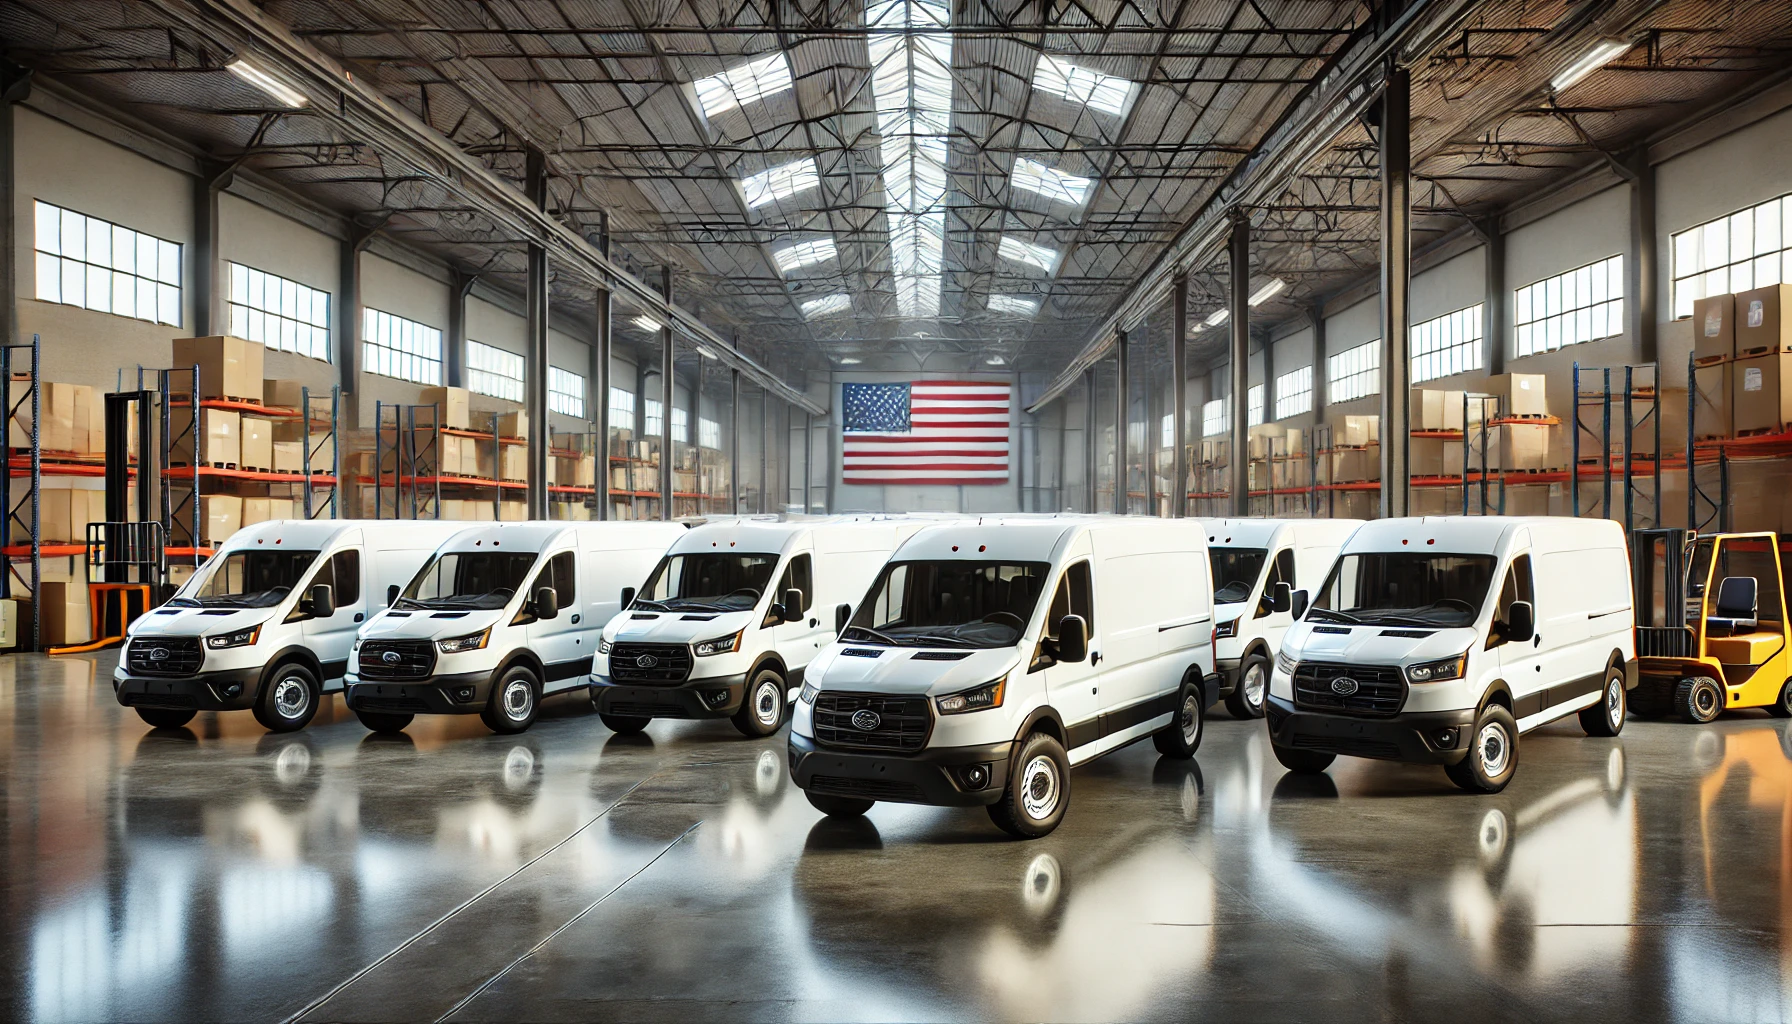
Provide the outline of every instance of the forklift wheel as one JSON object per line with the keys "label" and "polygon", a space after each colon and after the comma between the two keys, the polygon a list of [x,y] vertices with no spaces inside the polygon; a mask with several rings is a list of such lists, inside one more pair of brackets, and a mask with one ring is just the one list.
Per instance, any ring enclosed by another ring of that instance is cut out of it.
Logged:
{"label": "forklift wheel", "polygon": [[1708,723],[1716,719],[1725,708],[1725,697],[1716,680],[1708,676],[1696,676],[1681,680],[1675,692],[1675,709],[1685,722],[1697,724]]}
{"label": "forklift wheel", "polygon": [[1792,677],[1783,684],[1774,702],[1766,706],[1765,710],[1772,716],[1780,718],[1792,718]]}

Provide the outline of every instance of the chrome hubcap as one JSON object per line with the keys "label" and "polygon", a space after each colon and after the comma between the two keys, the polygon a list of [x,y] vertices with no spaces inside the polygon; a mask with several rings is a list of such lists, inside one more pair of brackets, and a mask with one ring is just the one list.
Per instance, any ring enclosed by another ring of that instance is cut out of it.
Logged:
{"label": "chrome hubcap", "polygon": [[1709,687],[1699,687],[1694,694],[1694,701],[1697,711],[1702,715],[1715,715],[1717,700],[1713,689]]}
{"label": "chrome hubcap", "polygon": [[1055,810],[1060,790],[1056,763],[1051,758],[1044,755],[1037,755],[1029,761],[1022,773],[1022,805],[1029,818],[1039,821],[1049,816]]}
{"label": "chrome hubcap", "polygon": [[276,683],[273,699],[275,709],[282,718],[291,719],[299,717],[309,704],[310,696],[308,688],[300,681],[291,677],[286,677]]}
{"label": "chrome hubcap", "polygon": [[779,714],[778,702],[781,696],[780,689],[775,682],[768,681],[760,686],[755,696],[755,712],[758,719],[762,724],[770,725],[778,720]]}
{"label": "chrome hubcap", "polygon": [[1615,726],[1619,724],[1623,717],[1623,689],[1620,682],[1613,680],[1608,686],[1606,697],[1606,707],[1610,723]]}
{"label": "chrome hubcap", "polygon": [[1263,666],[1259,663],[1253,663],[1247,670],[1244,681],[1244,698],[1247,704],[1253,708],[1261,707],[1264,701],[1266,686],[1266,676]]}
{"label": "chrome hubcap", "polygon": [[1498,776],[1503,773],[1507,765],[1510,753],[1509,739],[1504,728],[1497,723],[1490,723],[1481,730],[1478,740],[1478,750],[1485,772],[1490,778]]}
{"label": "chrome hubcap", "polygon": [[1181,729],[1185,744],[1192,746],[1199,735],[1200,726],[1198,700],[1193,693],[1186,696],[1181,711]]}
{"label": "chrome hubcap", "polygon": [[509,718],[519,721],[527,717],[532,705],[533,695],[530,686],[525,682],[518,680],[506,686],[503,696],[503,709]]}

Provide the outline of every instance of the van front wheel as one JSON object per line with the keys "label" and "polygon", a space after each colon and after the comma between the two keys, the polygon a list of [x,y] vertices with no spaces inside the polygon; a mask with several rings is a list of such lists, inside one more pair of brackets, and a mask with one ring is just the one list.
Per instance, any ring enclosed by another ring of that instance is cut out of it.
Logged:
{"label": "van front wheel", "polygon": [[1194,756],[1200,745],[1203,733],[1205,708],[1201,688],[1186,677],[1176,696],[1175,714],[1171,723],[1153,735],[1154,746],[1161,755],[1186,760]]}
{"label": "van front wheel", "polygon": [[1579,712],[1579,722],[1588,736],[1615,737],[1621,732],[1627,712],[1627,695],[1623,670],[1615,666],[1608,670],[1600,700]]}
{"label": "van front wheel", "polygon": [[1335,760],[1336,755],[1332,753],[1308,750],[1298,750],[1272,743],[1272,749],[1276,758],[1286,769],[1297,774],[1319,774],[1328,769]]}
{"label": "van front wheel", "polygon": [[519,665],[508,670],[499,681],[480,716],[491,731],[502,734],[513,734],[522,732],[529,728],[537,715],[540,697],[540,686],[534,674],[526,667]]}
{"label": "van front wheel", "polygon": [[1477,793],[1496,793],[1504,789],[1516,772],[1518,760],[1518,731],[1511,713],[1501,705],[1493,704],[1483,709],[1474,722],[1469,754],[1458,763],[1446,766],[1445,771],[1451,781],[1464,790]]}
{"label": "van front wheel", "polygon": [[788,702],[786,681],[775,669],[765,668],[755,674],[747,689],[742,704],[731,719],[738,731],[750,738],[761,738],[775,733],[782,724]]}
{"label": "van front wheel", "polygon": [[280,733],[295,731],[305,726],[315,714],[319,701],[320,687],[315,676],[305,665],[294,662],[280,665],[264,687],[253,709],[257,721],[271,732]]}
{"label": "van front wheel", "polygon": [[1043,733],[1031,733],[1021,742],[1014,758],[1007,787],[998,801],[988,807],[988,813],[994,823],[1012,836],[1025,839],[1036,838],[1049,834],[1059,825],[1066,811],[1070,797],[1068,759],[1063,747],[1055,738]]}
{"label": "van front wheel", "polygon": [[1269,687],[1271,667],[1269,661],[1259,652],[1252,652],[1240,664],[1234,689],[1226,699],[1227,710],[1236,719],[1259,719],[1263,717],[1265,700]]}

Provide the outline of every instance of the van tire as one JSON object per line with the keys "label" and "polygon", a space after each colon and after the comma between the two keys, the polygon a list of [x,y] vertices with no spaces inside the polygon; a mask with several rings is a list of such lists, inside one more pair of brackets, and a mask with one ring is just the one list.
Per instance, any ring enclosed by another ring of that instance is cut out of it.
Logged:
{"label": "van tire", "polygon": [[1693,724],[1709,723],[1717,718],[1725,708],[1724,692],[1715,679],[1708,676],[1695,676],[1681,680],[1675,690],[1673,708],[1683,721]]}
{"label": "van tire", "polygon": [[1319,774],[1325,772],[1335,760],[1336,754],[1321,751],[1299,750],[1272,743],[1272,750],[1277,760],[1288,770],[1297,774]]}
{"label": "van tire", "polygon": [[541,686],[534,673],[525,665],[515,665],[501,676],[481,713],[482,720],[493,732],[501,734],[516,734],[527,730],[536,718],[541,700]]}
{"label": "van tire", "polygon": [[652,719],[647,717],[618,715],[600,712],[599,717],[603,724],[613,732],[622,735],[635,735],[644,731]]}
{"label": "van tire", "polygon": [[1445,767],[1446,774],[1459,788],[1474,793],[1496,793],[1504,789],[1514,776],[1518,765],[1518,730],[1512,713],[1500,704],[1491,704],[1482,709],[1471,728],[1469,753],[1460,761]]}
{"label": "van tire", "polygon": [[1779,718],[1792,718],[1792,678],[1789,678],[1782,686],[1773,703],[1766,706],[1765,709],[1771,716]]}
{"label": "van tire", "polygon": [[403,731],[413,720],[415,716],[411,714],[373,712],[356,710],[355,713],[360,722],[368,729],[378,734],[394,734]]}
{"label": "van tire", "polygon": [[1627,694],[1623,669],[1613,665],[1608,670],[1599,701],[1579,712],[1579,721],[1585,733],[1590,736],[1603,737],[1616,737],[1622,730],[1627,712]]}
{"label": "van tire", "polygon": [[269,732],[282,733],[295,731],[306,726],[315,714],[321,697],[321,688],[315,675],[303,663],[294,661],[278,665],[264,685],[252,711],[256,719]]}
{"label": "van tire", "polygon": [[863,816],[875,805],[873,800],[821,794],[805,791],[805,796],[813,807],[829,817],[852,817]]}
{"label": "van tire", "polygon": [[[1226,706],[1229,713],[1236,719],[1262,719],[1270,683],[1271,663],[1260,651],[1253,651],[1241,661],[1232,693],[1226,699]],[[1261,681],[1254,702],[1249,694],[1248,682],[1253,679]]]}
{"label": "van tire", "polygon": [[990,818],[996,825],[1016,838],[1028,839],[1043,837],[1057,828],[1067,810],[1070,797],[1070,767],[1065,750],[1056,739],[1042,732],[1033,732],[1020,742],[1012,761],[1007,785],[998,801],[987,808]]}
{"label": "van tire", "polygon": [[1185,678],[1175,697],[1176,702],[1171,723],[1153,735],[1154,746],[1160,755],[1180,759],[1192,758],[1199,748],[1204,732],[1205,709],[1202,690],[1191,678]]}
{"label": "van tire", "polygon": [[175,729],[184,726],[196,716],[197,711],[176,709],[139,707],[134,709],[143,722],[157,729]]}
{"label": "van tire", "polygon": [[745,692],[741,705],[731,719],[738,731],[750,738],[762,738],[773,734],[782,726],[788,707],[788,687],[784,678],[774,667],[766,666],[755,673]]}

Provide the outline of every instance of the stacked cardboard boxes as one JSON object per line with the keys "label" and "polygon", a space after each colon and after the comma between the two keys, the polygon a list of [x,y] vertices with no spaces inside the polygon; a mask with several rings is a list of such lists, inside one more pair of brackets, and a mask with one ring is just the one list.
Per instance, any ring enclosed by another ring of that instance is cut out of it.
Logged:
{"label": "stacked cardboard boxes", "polygon": [[1787,323],[1782,312],[1792,293],[1792,285],[1774,285],[1737,294],[1734,300],[1734,353],[1731,376],[1732,422],[1735,436],[1776,433],[1792,429],[1792,341],[1792,323]]}
{"label": "stacked cardboard boxes", "polygon": [[1735,334],[1735,295],[1723,294],[1695,300],[1692,319],[1692,379],[1689,386],[1695,391],[1694,414],[1694,434],[1699,440],[1731,437],[1735,430],[1732,419],[1734,381],[1732,364],[1736,353]]}

